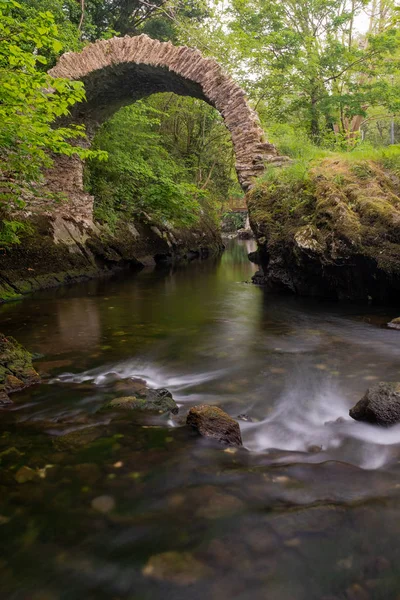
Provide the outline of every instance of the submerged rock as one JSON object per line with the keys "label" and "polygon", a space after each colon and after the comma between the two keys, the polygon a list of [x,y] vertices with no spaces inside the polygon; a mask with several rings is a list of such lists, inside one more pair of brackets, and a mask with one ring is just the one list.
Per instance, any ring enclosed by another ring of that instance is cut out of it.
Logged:
{"label": "submerged rock", "polygon": [[0,334],[0,406],[10,404],[11,400],[9,399],[8,394],[21,390],[31,385],[40,381],[40,377],[32,365],[32,355],[13,338]]}
{"label": "submerged rock", "polygon": [[227,517],[244,510],[245,506],[241,500],[235,496],[221,491],[213,486],[203,486],[205,487],[196,489],[196,494],[201,501],[199,508],[195,512],[196,517],[208,519],[217,519]]}
{"label": "submerged rock", "polygon": [[65,467],[64,474],[68,477],[72,476],[87,485],[93,485],[99,481],[102,477],[102,473],[98,465],[94,463],[80,463],[82,464],[73,465]]}
{"label": "submerged rock", "polygon": [[15,476],[15,480],[20,484],[36,480],[40,479],[39,478],[39,476],[37,472],[31,468],[27,466],[23,466],[16,472]]}
{"label": "submerged rock", "polygon": [[329,426],[342,425],[340,424],[346,423],[346,419],[343,417],[339,417],[335,420],[326,421],[324,424],[324,425]]}
{"label": "submerged rock", "polygon": [[389,328],[396,329],[400,330],[400,317],[398,317],[389,322],[387,325]]}
{"label": "submerged rock", "polygon": [[13,404],[12,400],[10,399],[8,395],[4,390],[0,390],[0,407]]}
{"label": "submerged rock", "polygon": [[187,417],[187,424],[197,430],[202,436],[209,437],[216,439],[220,442],[225,444],[237,446],[242,446],[242,439],[239,424],[230,416],[217,406],[203,405],[199,405],[191,408]]}
{"label": "submerged rock", "polygon": [[241,420],[245,422],[254,422],[253,418],[246,413],[242,413],[237,416],[238,421],[239,420]]}
{"label": "submerged rock", "polygon": [[17,448],[13,446],[7,448],[0,452],[0,463],[1,467],[8,466],[16,463],[20,460],[24,453],[17,449]]}
{"label": "submerged rock", "polygon": [[135,393],[135,396],[131,396],[116,398],[104,405],[103,410],[113,409],[130,410],[136,410],[154,412],[162,414],[170,412],[174,414],[178,413],[179,409],[169,390],[163,388],[159,389],[152,389],[143,387]]}
{"label": "submerged rock", "polygon": [[349,412],[350,416],[356,420],[386,426],[392,425],[400,422],[400,383],[396,382],[392,383],[386,383],[382,382],[368,389],[364,396]]}
{"label": "submerged rock", "polygon": [[316,454],[322,452],[323,449],[322,446],[318,445],[311,445],[307,448],[307,452]]}
{"label": "submerged rock", "polygon": [[74,450],[86,446],[94,441],[103,435],[102,427],[92,426],[71,431],[53,438],[53,445],[57,451]]}
{"label": "submerged rock", "polygon": [[100,496],[93,499],[91,503],[91,507],[95,510],[104,514],[112,511],[115,507],[115,502],[114,498],[110,496],[104,495],[105,496]]}
{"label": "submerged rock", "polygon": [[165,581],[177,585],[187,586],[193,584],[206,577],[210,574],[210,569],[188,552],[179,552],[171,551],[152,556],[142,570],[143,575],[159,581]]}

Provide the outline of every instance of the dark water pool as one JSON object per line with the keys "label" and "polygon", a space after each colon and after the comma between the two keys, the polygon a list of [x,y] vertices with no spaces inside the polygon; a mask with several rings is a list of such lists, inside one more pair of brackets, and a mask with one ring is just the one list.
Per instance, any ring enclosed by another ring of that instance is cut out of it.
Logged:
{"label": "dark water pool", "polygon": [[[250,242],[232,242],[223,256],[176,269],[149,271],[42,293],[0,308],[1,330],[43,356],[35,363],[44,375],[44,383],[14,396],[14,408],[0,413],[0,600],[176,600],[185,599],[296,600],[400,600],[400,427],[381,429],[351,421],[347,411],[372,383],[382,380],[400,380],[400,333],[383,327],[395,314],[383,310],[273,296],[247,282],[256,268],[247,259]],[[113,421],[98,408],[107,400],[121,394],[121,378],[142,377],[153,387],[168,387],[180,405],[182,415],[193,403],[216,403],[234,416],[247,412],[254,422],[241,422],[244,449],[228,449],[197,437],[191,430],[165,418],[134,422],[125,416]],[[340,416],[345,422],[332,424]]]}

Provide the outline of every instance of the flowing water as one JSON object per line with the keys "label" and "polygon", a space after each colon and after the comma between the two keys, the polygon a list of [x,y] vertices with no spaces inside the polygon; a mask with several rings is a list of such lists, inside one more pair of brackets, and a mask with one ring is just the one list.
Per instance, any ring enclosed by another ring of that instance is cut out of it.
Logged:
{"label": "flowing water", "polygon": [[[256,267],[247,260],[251,242],[232,242],[222,257],[175,268],[126,273],[115,278],[43,292],[0,308],[1,329],[41,356],[35,364],[45,378],[42,384],[15,395],[13,407],[0,413],[0,600],[162,600],[168,599],[319,600],[400,600],[400,426],[385,429],[353,422],[347,412],[373,382],[400,380],[400,333],[383,327],[397,313],[274,295],[248,283]],[[151,387],[167,387],[180,405],[180,414],[196,403],[215,403],[234,416],[246,413],[252,421],[241,421],[244,449],[229,449],[201,438],[176,419],[162,418],[138,421],[128,415],[114,420],[98,409],[108,400],[122,394],[125,378],[143,377]]]}

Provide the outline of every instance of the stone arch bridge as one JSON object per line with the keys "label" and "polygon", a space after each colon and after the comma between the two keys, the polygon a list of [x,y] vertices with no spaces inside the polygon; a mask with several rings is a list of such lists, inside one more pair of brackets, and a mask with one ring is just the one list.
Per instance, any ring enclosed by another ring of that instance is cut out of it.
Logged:
{"label": "stone arch bridge", "polygon": [[[85,86],[87,101],[72,108],[71,122],[85,124],[89,141],[95,134],[96,128],[122,107],[154,93],[169,92],[201,99],[217,109],[222,116],[232,138],[236,159],[236,170],[241,187],[247,192],[255,176],[262,174],[266,163],[281,164],[286,159],[278,155],[275,147],[266,140],[257,116],[247,102],[244,91],[226,74],[214,59],[204,57],[199,50],[186,47],[176,47],[171,43],[154,40],[145,35],[134,37],[115,38],[94,42],[79,53],[67,53],[62,55],[55,67],[48,72],[51,76],[83,81]],[[72,203],[67,210],[91,220],[94,198],[84,193],[82,180],[83,164],[77,159],[57,157],[55,168],[48,173],[48,186],[55,191],[62,191],[68,195]]]}

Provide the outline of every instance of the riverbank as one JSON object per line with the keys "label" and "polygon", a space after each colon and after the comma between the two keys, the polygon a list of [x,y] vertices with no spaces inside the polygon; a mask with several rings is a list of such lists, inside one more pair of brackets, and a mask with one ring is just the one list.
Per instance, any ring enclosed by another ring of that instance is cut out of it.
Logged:
{"label": "riverbank", "polygon": [[248,196],[250,220],[258,242],[260,269],[255,278],[255,282],[267,285],[269,289],[302,295],[363,302],[397,302],[400,291],[400,155],[397,147],[389,150],[373,153],[372,158],[363,156],[363,151],[345,154],[326,153],[325,157],[309,161],[294,161],[292,165],[280,170],[270,168],[264,177],[258,181]]}
{"label": "riverbank", "polygon": [[196,257],[202,258],[220,253],[224,247],[218,229],[212,220],[204,216],[195,227],[184,229],[175,229],[155,223],[145,217],[126,223],[121,220],[113,229],[91,221],[85,221],[66,216],[41,214],[30,216],[27,220],[29,227],[26,233],[22,235],[20,244],[0,249],[0,302],[15,300],[26,294],[39,290],[110,275],[119,270],[130,268],[139,270],[145,266],[153,266],[160,263],[190,260]]}

